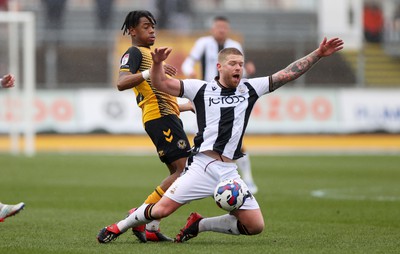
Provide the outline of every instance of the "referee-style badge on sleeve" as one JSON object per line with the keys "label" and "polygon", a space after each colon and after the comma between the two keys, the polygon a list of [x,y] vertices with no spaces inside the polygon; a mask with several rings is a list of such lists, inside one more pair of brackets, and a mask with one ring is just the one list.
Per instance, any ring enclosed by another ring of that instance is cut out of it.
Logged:
{"label": "referee-style badge on sleeve", "polygon": [[121,60],[121,66],[124,65],[126,65],[128,63],[129,57],[129,53],[128,53],[124,55]]}

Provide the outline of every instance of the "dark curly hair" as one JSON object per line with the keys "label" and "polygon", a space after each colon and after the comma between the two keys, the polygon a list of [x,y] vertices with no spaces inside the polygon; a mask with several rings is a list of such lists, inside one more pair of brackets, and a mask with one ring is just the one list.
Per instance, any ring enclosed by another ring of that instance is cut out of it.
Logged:
{"label": "dark curly hair", "polygon": [[132,11],[128,13],[121,29],[123,31],[123,35],[128,34],[129,34],[129,28],[132,27],[136,27],[139,23],[141,17],[146,17],[154,26],[156,23],[156,21],[153,15],[149,11],[145,10],[139,10],[135,11]]}

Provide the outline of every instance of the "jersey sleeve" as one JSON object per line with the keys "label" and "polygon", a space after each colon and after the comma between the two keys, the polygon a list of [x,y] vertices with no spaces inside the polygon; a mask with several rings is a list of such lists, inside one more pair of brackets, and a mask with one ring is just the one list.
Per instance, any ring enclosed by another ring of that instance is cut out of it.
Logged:
{"label": "jersey sleeve", "polygon": [[130,47],[124,54],[121,59],[120,64],[120,72],[128,72],[128,71],[134,74],[135,73],[139,70],[139,67],[142,60],[142,54],[139,49],[135,47]]}
{"label": "jersey sleeve", "polygon": [[181,83],[182,87],[182,92],[181,90],[182,97],[189,99],[189,100],[193,101],[198,92],[205,83],[207,82],[195,79],[186,79],[181,81],[183,82]]}
{"label": "jersey sleeve", "polygon": [[271,90],[272,80],[272,76],[269,76],[265,77],[261,77],[249,79],[247,80],[255,90],[259,96],[272,92]]}

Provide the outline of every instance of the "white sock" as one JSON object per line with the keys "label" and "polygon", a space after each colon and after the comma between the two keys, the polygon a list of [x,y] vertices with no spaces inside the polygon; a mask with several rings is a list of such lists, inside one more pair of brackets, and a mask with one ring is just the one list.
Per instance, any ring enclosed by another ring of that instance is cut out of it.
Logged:
{"label": "white sock", "polygon": [[144,213],[145,215],[145,210],[148,205],[149,204],[143,204],[138,208],[131,214],[123,220],[117,223],[117,226],[120,231],[123,232],[127,231],[130,228],[149,223],[151,220],[146,219]]}
{"label": "white sock", "polygon": [[236,160],[236,162],[240,172],[241,172],[242,179],[247,183],[245,184],[252,183],[253,183],[253,180],[251,166],[250,159],[248,155],[244,155],[244,156]]}
{"label": "white sock", "polygon": [[158,231],[159,229],[160,221],[158,220],[154,220],[146,224],[146,230],[151,231]]}
{"label": "white sock", "polygon": [[226,234],[239,235],[240,233],[238,229],[237,224],[238,221],[235,216],[228,214],[220,216],[207,218],[202,219],[199,224],[199,232],[210,231],[224,233]]}

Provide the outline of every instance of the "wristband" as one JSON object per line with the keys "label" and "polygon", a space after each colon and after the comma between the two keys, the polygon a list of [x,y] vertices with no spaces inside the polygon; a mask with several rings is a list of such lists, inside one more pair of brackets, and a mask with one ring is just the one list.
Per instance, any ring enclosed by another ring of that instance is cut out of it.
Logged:
{"label": "wristband", "polygon": [[141,73],[143,78],[146,80],[150,78],[150,71],[148,70],[146,70]]}

